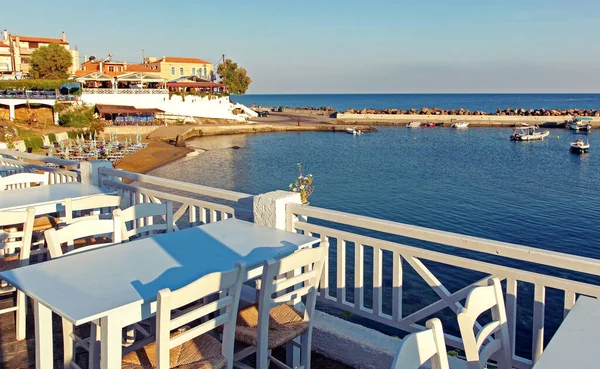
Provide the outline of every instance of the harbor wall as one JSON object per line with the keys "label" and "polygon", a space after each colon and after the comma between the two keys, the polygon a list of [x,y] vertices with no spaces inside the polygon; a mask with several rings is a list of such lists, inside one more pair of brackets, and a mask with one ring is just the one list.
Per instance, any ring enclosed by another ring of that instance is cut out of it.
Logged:
{"label": "harbor wall", "polygon": [[[469,122],[471,126],[512,126],[521,122],[541,125],[545,123],[552,122],[559,124],[572,119],[572,116],[512,116],[490,115],[432,115],[410,114],[367,114],[337,113],[336,118],[341,123],[357,122],[363,124],[386,125],[404,124],[410,121],[431,122],[440,122],[449,123],[454,119]],[[600,127],[600,117],[591,117],[593,126]]]}
{"label": "harbor wall", "polygon": [[210,97],[191,96],[189,95],[184,98],[178,95],[158,94],[89,94],[85,93],[81,95],[81,101],[89,105],[101,104],[110,105],[118,105],[133,106],[137,108],[156,108],[165,111],[165,115],[171,115],[185,117],[196,117],[226,119],[233,120],[242,121],[246,120],[247,115],[232,114],[235,106],[227,97]]}

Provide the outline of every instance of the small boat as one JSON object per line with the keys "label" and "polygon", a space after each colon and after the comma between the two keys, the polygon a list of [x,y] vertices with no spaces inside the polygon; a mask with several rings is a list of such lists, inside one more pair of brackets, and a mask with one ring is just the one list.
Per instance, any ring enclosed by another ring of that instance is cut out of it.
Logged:
{"label": "small boat", "polygon": [[453,128],[467,128],[469,124],[468,122],[455,122],[450,126]]}
{"label": "small boat", "polygon": [[427,122],[429,123],[425,123],[424,126],[427,127],[435,127],[437,124],[433,122]]}
{"label": "small boat", "polygon": [[406,127],[411,128],[415,128],[420,126],[421,124],[421,122],[417,121],[412,121],[414,122],[409,122],[406,126]]}
{"label": "small boat", "polygon": [[357,136],[362,134],[362,131],[358,129],[354,128],[347,128],[345,129],[346,133],[348,133]]}
{"label": "small boat", "polygon": [[571,152],[578,153],[580,153],[579,154],[588,152],[590,146],[589,142],[585,143],[582,139],[579,139],[575,141],[570,143],[570,148]]}
{"label": "small boat", "polygon": [[514,141],[523,141],[542,140],[550,134],[550,131],[543,131],[541,132],[537,131],[538,126],[528,126],[517,129],[513,129],[513,135],[510,136],[510,139]]}
{"label": "small boat", "polygon": [[571,129],[578,131],[591,131],[592,127],[592,118],[587,117],[584,117],[580,118],[575,118],[571,121],[568,121],[567,124],[568,128]]}

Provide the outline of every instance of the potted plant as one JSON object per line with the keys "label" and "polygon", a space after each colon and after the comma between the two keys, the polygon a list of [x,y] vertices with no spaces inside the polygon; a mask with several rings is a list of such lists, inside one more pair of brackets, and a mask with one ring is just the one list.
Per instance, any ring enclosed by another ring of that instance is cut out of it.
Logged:
{"label": "potted plant", "polygon": [[314,190],[313,182],[313,178],[312,174],[304,175],[303,172],[302,164],[298,163],[299,176],[294,183],[290,183],[289,186],[290,191],[300,193],[302,204],[308,205],[311,203],[307,200],[312,194]]}

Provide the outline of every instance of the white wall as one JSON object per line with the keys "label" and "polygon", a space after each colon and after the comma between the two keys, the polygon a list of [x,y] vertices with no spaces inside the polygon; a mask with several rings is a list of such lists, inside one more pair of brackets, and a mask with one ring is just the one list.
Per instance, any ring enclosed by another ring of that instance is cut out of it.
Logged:
{"label": "white wall", "polygon": [[119,105],[133,106],[137,108],[157,108],[165,111],[165,114],[172,115],[212,118],[231,119],[241,121],[245,120],[246,115],[235,115],[232,113],[234,106],[227,97],[209,99],[208,97],[190,96],[185,96],[185,101],[183,101],[181,96],[173,95],[170,100],[168,94],[88,94],[84,93],[81,97],[82,101],[87,104],[96,104]]}

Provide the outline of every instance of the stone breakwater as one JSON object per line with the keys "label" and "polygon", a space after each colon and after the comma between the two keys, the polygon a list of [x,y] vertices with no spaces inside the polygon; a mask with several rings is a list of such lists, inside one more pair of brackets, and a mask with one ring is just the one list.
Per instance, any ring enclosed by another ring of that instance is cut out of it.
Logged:
{"label": "stone breakwater", "polygon": [[409,110],[393,109],[373,110],[375,109],[364,109],[360,110],[350,109],[346,110],[343,114],[378,114],[401,115],[449,115],[472,116],[484,116],[488,115],[495,116],[554,116],[556,117],[571,116],[600,117],[600,110],[570,109],[565,110],[555,109],[526,109],[522,108],[510,109],[498,109],[494,112],[472,111],[463,108],[457,109],[450,109],[426,108],[426,107],[419,110],[414,108]]}

